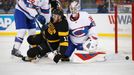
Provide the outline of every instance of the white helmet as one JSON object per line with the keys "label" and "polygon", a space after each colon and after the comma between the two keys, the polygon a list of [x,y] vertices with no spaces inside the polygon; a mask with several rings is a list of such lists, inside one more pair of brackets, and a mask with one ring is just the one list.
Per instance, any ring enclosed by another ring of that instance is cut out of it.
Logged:
{"label": "white helmet", "polygon": [[71,13],[74,14],[78,13],[79,9],[80,11],[80,6],[79,2],[75,1],[71,2],[71,3],[69,7]]}

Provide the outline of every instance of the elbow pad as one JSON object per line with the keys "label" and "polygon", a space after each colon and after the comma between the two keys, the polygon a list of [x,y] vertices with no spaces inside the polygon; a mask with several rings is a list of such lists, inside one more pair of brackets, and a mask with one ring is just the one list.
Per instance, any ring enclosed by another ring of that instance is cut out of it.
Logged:
{"label": "elbow pad", "polygon": [[45,17],[41,15],[37,15],[36,18],[43,26],[46,22],[46,18]]}

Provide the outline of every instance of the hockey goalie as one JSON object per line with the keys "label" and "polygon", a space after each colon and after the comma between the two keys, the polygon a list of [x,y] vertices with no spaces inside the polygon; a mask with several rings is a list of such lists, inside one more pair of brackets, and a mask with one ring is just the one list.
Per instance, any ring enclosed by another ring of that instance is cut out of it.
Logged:
{"label": "hockey goalie", "polygon": [[65,54],[66,59],[69,59],[69,57],[71,61],[76,62],[86,62],[95,61],[101,58],[104,58],[105,52],[99,51],[97,50],[98,42],[98,37],[96,33],[95,32],[95,27],[96,27],[95,23],[92,18],[87,12],[78,11],[80,10],[80,7],[79,2],[75,1],[74,1],[70,4],[69,8],[70,12],[71,13],[67,15],[67,20],[69,24],[69,28],[70,34],[69,32],[69,37],[68,42],[69,40],[69,45],[67,50]]}

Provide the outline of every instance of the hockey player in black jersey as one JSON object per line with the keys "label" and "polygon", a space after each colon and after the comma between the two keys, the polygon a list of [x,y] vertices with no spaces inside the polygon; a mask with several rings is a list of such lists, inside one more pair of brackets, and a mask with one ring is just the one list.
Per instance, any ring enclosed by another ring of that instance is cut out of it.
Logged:
{"label": "hockey player in black jersey", "polygon": [[63,13],[63,11],[57,9],[53,9],[52,14],[51,21],[49,22],[47,27],[45,26],[42,27],[41,32],[40,34],[33,35],[29,36],[27,40],[29,44],[33,46],[33,47],[28,50],[27,53],[27,57],[23,57],[22,60],[27,61],[31,61],[31,60],[36,58],[38,57],[42,57],[46,55],[47,53],[49,58],[50,56],[56,64],[57,63],[58,63],[61,58],[64,58],[64,54],[67,48],[68,44],[68,36],[69,32],[68,27],[68,23]]}

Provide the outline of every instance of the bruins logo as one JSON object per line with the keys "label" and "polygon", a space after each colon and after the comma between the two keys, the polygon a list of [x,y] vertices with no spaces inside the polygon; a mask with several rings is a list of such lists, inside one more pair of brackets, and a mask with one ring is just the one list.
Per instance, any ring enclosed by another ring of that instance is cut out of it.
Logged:
{"label": "bruins logo", "polygon": [[50,22],[48,26],[48,33],[52,35],[56,33],[56,31],[54,25]]}

